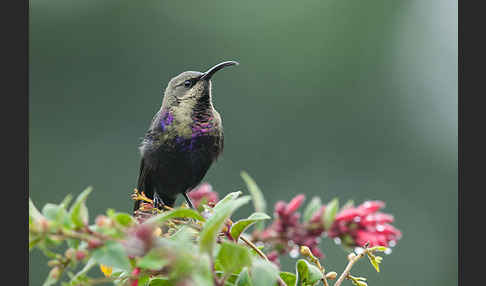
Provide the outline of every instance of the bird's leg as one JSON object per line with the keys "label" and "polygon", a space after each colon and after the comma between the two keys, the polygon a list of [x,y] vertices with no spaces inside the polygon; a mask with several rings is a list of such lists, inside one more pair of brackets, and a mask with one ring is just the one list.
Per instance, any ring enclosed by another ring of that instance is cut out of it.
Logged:
{"label": "bird's leg", "polygon": [[156,193],[158,192],[154,192],[154,194],[153,207],[158,209],[161,210],[162,210],[162,209],[165,205],[165,204],[158,194]]}
{"label": "bird's leg", "polygon": [[195,208],[192,202],[188,196],[186,192],[184,192],[183,195],[187,203],[191,209],[195,209]]}
{"label": "bird's leg", "polygon": [[153,203],[153,200],[149,199],[142,190],[142,192],[137,191],[139,190],[138,189],[134,189],[134,194],[132,194],[131,198],[136,201],[144,201],[149,203]]}

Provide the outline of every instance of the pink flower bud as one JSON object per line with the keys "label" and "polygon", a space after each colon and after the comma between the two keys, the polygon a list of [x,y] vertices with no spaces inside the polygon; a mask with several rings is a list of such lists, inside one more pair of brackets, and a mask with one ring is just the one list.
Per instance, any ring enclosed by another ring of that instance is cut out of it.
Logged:
{"label": "pink flower bud", "polygon": [[102,227],[108,225],[109,223],[109,218],[103,215],[100,215],[96,217],[95,222],[98,227]]}
{"label": "pink flower bud", "polygon": [[376,227],[377,231],[385,235],[390,235],[393,237],[400,238],[401,236],[401,232],[397,229],[391,225],[387,224],[383,224],[385,225],[380,225]]}
{"label": "pink flower bud", "polygon": [[272,262],[277,261],[279,257],[279,255],[277,251],[273,251],[267,254],[267,258]]}
{"label": "pink flower bud", "polygon": [[288,215],[287,216],[295,212],[300,206],[303,202],[305,198],[306,197],[302,194],[298,195],[291,200],[286,207],[284,213],[284,215]]}
{"label": "pink flower bud", "polygon": [[86,253],[83,251],[76,251],[76,259],[79,261],[83,260],[86,256]]}
{"label": "pink flower bud", "polygon": [[357,230],[356,243],[357,245],[363,247],[367,242],[369,243],[369,247],[378,246],[388,246],[388,244],[385,236],[381,234],[367,231],[359,230],[358,232]]}
{"label": "pink flower bud", "polygon": [[274,210],[275,208],[275,213],[280,216],[282,216],[283,215],[287,205],[286,204],[286,203],[282,201],[278,201],[275,205]]}
{"label": "pink flower bud", "polygon": [[42,232],[48,232],[49,230],[50,224],[48,220],[43,217],[42,217],[37,220],[37,224],[39,225]]}
{"label": "pink flower bud", "polygon": [[322,216],[325,211],[326,206],[324,204],[320,209],[313,214],[310,220],[311,223],[317,223],[321,222],[321,220]]}
{"label": "pink flower bud", "polygon": [[133,275],[131,276],[136,276],[140,274],[141,270],[139,267],[138,267],[134,268],[134,269],[131,274]]}
{"label": "pink flower bud", "polygon": [[196,188],[189,192],[188,195],[195,207],[198,207],[204,200],[209,204],[207,205],[212,205],[219,201],[218,193],[214,192],[211,185],[207,183],[203,183]]}
{"label": "pink flower bud", "polygon": [[373,213],[377,211],[385,206],[385,203],[381,201],[375,200],[377,201],[366,201],[357,208],[364,213],[363,214],[363,215],[367,215]]}
{"label": "pink flower bud", "polygon": [[102,246],[103,243],[100,240],[96,239],[92,239],[88,241],[88,249],[94,249],[99,247]]}
{"label": "pink flower bud", "polygon": [[320,250],[320,249],[314,246],[314,247],[311,248],[311,251],[314,256],[318,258],[323,258],[324,256],[324,255]]}
{"label": "pink flower bud", "polygon": [[49,276],[55,279],[58,279],[61,274],[61,271],[59,267],[55,267],[50,271]]}
{"label": "pink flower bud", "polygon": [[345,209],[341,211],[335,216],[335,220],[336,222],[343,221],[351,221],[356,217],[360,217],[364,215],[362,210],[361,210],[357,208],[351,208],[353,207],[346,209]]}
{"label": "pink flower bud", "polygon": [[394,217],[392,215],[381,213],[378,212],[378,213],[368,215],[365,217],[360,222],[361,225],[365,226],[369,225],[382,224],[389,223],[394,221]]}

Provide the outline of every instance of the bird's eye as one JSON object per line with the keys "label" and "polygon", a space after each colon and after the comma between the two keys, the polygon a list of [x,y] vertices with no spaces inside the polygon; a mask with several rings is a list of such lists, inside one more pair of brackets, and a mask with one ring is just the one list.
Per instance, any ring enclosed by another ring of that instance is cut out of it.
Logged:
{"label": "bird's eye", "polygon": [[185,82],[184,80],[184,87],[188,88],[192,86],[192,82],[190,80],[186,80]]}

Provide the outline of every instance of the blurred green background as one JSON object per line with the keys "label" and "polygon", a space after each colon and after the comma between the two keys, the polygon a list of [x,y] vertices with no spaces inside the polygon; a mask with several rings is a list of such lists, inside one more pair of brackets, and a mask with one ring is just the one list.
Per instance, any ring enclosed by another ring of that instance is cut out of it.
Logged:
{"label": "blurred green background", "polygon": [[[139,164],[138,144],[162,99],[161,93],[170,78],[185,70],[203,71],[222,60],[238,60],[242,65],[226,69],[215,76],[213,82],[215,106],[222,115],[225,129],[225,153],[205,177],[220,194],[245,189],[239,172],[246,169],[261,187],[271,208],[278,199],[288,200],[298,193],[306,194],[306,204],[315,194],[326,202],[337,196],[342,204],[350,198],[359,203],[367,199],[380,199],[388,203],[384,211],[395,214],[395,224],[404,234],[391,255],[385,257],[381,273],[377,274],[368,263],[361,262],[353,272],[368,277],[369,285],[457,285],[457,2],[450,0],[356,1],[344,0],[274,1],[54,0],[30,0],[30,147],[29,178],[30,196],[39,207],[48,202],[60,202],[67,193],[77,194],[89,184],[96,189],[87,201],[92,217],[110,207],[120,211],[130,211],[133,204],[129,197],[135,186]],[[344,252],[327,238],[320,245],[327,256],[323,261],[329,270],[343,271],[346,261]],[[46,260],[35,250],[30,257],[30,285],[40,285],[48,271]],[[291,270],[291,258],[283,262],[284,270]],[[249,204],[236,215],[250,214]]]}

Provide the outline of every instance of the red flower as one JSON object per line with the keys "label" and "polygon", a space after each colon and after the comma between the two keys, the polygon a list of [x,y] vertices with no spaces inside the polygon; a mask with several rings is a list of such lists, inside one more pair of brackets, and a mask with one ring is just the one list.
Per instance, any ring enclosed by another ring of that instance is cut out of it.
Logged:
{"label": "red flower", "polygon": [[313,214],[310,220],[311,223],[320,223],[321,221],[321,219],[326,207],[324,204],[318,211]]}
{"label": "red flower", "polygon": [[[300,214],[296,212],[297,210],[302,204],[305,198],[305,196],[301,194],[295,197],[288,203],[279,200],[275,205],[274,209],[275,219],[273,223],[262,232],[260,234],[260,238],[264,241],[271,241],[274,249],[278,249],[278,251],[272,251],[271,254],[272,259],[268,258],[278,266],[278,255],[290,252],[295,246],[307,246],[316,257],[323,257],[322,253],[318,248],[319,238],[323,231],[323,229],[312,229],[308,227],[308,225],[300,222]],[[323,212],[325,208],[321,208],[318,212]],[[313,217],[321,218],[316,213]],[[318,218],[316,222],[321,221]]]}
{"label": "red flower", "polygon": [[139,272],[141,271],[140,268],[136,267],[138,268],[135,268],[132,272],[132,276],[136,276],[141,273]]}
{"label": "red flower", "polygon": [[209,204],[213,204],[217,203],[219,199],[218,194],[212,190],[212,186],[211,185],[207,183],[203,183],[188,193],[188,195],[192,202],[196,208],[203,202],[205,202]]}
{"label": "red flower", "polygon": [[92,239],[88,241],[88,249],[94,249],[99,247],[103,245],[103,242],[97,239]]}
{"label": "red flower", "polygon": [[[141,271],[140,268],[136,267],[138,268],[136,268],[132,271],[131,275],[136,277],[137,276],[139,275]],[[131,286],[138,286],[138,279],[133,279],[130,285]]]}
{"label": "red flower", "polygon": [[[329,236],[335,238],[340,238],[349,246],[363,246],[368,242],[372,246],[392,246],[393,242],[401,238],[401,232],[390,224],[394,219],[392,215],[379,212],[377,211],[385,206],[384,202],[380,201],[367,201],[357,207],[352,207],[342,210],[336,215],[335,220],[331,228],[327,231]],[[344,240],[346,238],[351,238],[351,242],[349,239]]]}
{"label": "red flower", "polygon": [[279,257],[279,253],[276,251],[274,250],[272,251],[266,255],[269,261],[270,261],[279,267],[280,267]]}
{"label": "red flower", "polygon": [[154,236],[155,229],[154,225],[143,224],[139,224],[129,229],[127,238],[122,243],[129,257],[142,256],[146,254],[152,247],[155,240],[155,234]]}
{"label": "red flower", "polygon": [[303,201],[304,201],[305,197],[303,194],[300,194],[292,199],[286,206],[284,211],[284,215],[287,216],[291,215],[293,213],[299,208]]}
{"label": "red flower", "polygon": [[83,260],[86,256],[86,253],[82,251],[78,251],[80,250],[76,251],[75,255],[77,260],[79,261]]}

